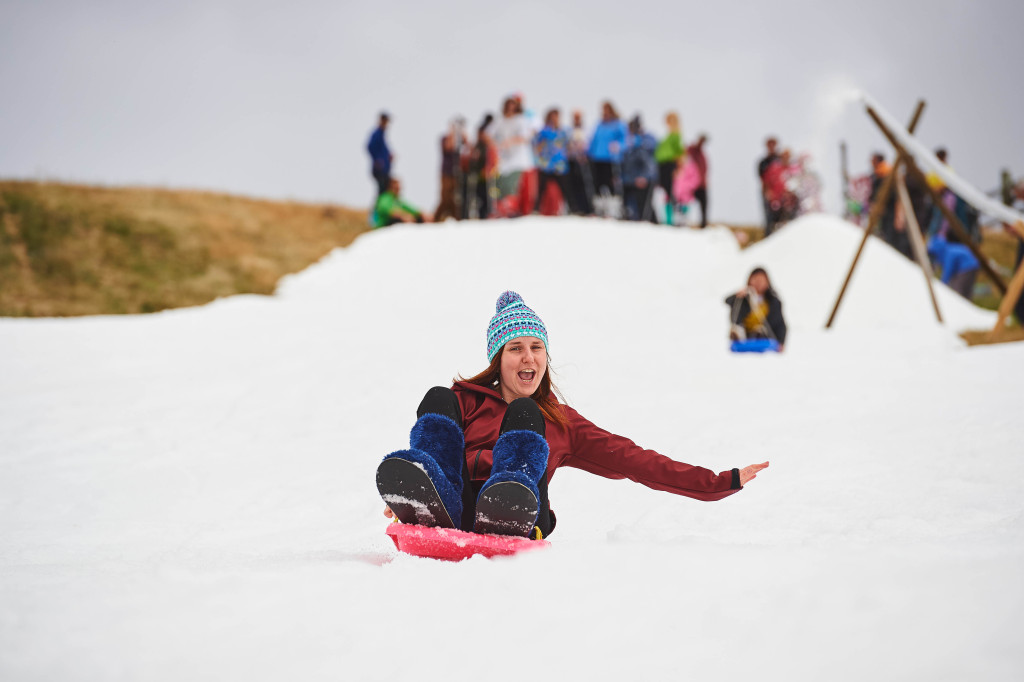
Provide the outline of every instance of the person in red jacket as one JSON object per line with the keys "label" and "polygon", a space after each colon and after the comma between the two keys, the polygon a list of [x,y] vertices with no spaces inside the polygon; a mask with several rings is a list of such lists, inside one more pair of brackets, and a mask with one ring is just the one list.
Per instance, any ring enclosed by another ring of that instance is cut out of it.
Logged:
{"label": "person in red jacket", "polygon": [[[548,536],[556,524],[547,497],[548,484],[558,467],[569,466],[612,479],[627,478],[651,488],[711,502],[732,495],[768,466],[768,462],[718,473],[678,461],[638,445],[631,440],[598,427],[562,401],[548,371],[548,337],[542,321],[516,292],[506,291],[499,298],[487,334],[488,367],[475,376],[455,381],[451,388],[433,387],[420,403],[411,439],[414,448],[387,456],[414,457],[436,487],[453,526],[469,530],[480,527],[475,508],[484,502],[489,488],[510,480],[529,489],[536,499],[537,519],[527,533],[534,537]],[[392,517],[391,507],[385,507],[385,516]]]}

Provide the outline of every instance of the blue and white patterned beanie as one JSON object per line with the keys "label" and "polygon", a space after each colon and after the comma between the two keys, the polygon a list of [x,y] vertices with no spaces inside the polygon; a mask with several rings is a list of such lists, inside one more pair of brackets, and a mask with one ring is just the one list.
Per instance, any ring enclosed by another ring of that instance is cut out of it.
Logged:
{"label": "blue and white patterned beanie", "polygon": [[547,348],[548,340],[546,329],[542,321],[534,311],[526,306],[522,298],[518,293],[511,291],[506,291],[498,297],[496,305],[496,313],[490,322],[487,332],[487,356],[489,363],[504,345],[513,339],[524,336],[536,337],[542,340]]}

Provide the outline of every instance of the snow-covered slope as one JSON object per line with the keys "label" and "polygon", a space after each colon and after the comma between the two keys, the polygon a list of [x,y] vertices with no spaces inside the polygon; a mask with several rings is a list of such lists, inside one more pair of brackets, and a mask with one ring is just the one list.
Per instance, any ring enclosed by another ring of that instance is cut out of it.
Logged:
{"label": "snow-covered slope", "polygon": [[[921,273],[881,243],[870,243],[832,331],[822,330],[860,235],[855,228],[822,215],[795,222],[771,239],[741,252],[725,227],[698,232],[588,220],[530,219],[391,229],[370,234],[282,284],[278,296],[227,299],[205,307],[147,316],[0,322],[0,680],[217,680],[722,679],[1019,679],[1024,667],[1018,635],[1024,625],[1024,505],[1015,485],[1024,475],[1019,395],[1024,346],[965,349],[955,330],[992,325],[992,318],[938,285],[946,327],[935,323]],[[719,470],[769,459],[773,464],[742,492],[718,503],[704,503],[561,469],[550,487],[559,522],[551,550],[514,559],[447,564],[396,555],[387,538],[372,475],[382,454],[403,447],[424,389],[485,366],[485,329],[500,291],[516,289],[546,321],[557,382],[573,405],[596,423],[679,459]],[[756,264],[765,265],[784,301],[791,332],[785,355],[754,357],[727,354],[725,298]]]}

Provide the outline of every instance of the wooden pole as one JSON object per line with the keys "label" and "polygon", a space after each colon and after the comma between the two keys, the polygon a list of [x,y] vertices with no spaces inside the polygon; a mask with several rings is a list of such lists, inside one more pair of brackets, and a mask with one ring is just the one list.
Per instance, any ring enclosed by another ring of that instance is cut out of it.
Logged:
{"label": "wooden pole", "polygon": [[[998,335],[1005,329],[1006,320],[1016,305],[1024,289],[1024,262],[1022,262],[1015,273],[1001,302],[998,311],[996,324],[991,333],[992,338]],[[1017,223],[1014,227],[1015,231],[1024,237],[1024,221]],[[1020,321],[1024,324],[1024,319]]]}
{"label": "wooden pole", "polygon": [[900,178],[897,182],[898,193],[906,221],[906,228],[910,235],[910,239],[915,257],[924,275],[928,290],[938,322],[943,324],[943,321],[933,286],[933,274],[923,238],[904,179]]}
{"label": "wooden pole", "polygon": [[[831,327],[836,317],[839,308],[860,257],[866,244],[882,215],[886,204],[893,188],[894,181],[903,157],[899,157],[893,166],[891,173],[883,182],[875,201],[870,208],[868,222],[863,236],[837,298],[826,325],[826,329]],[[925,106],[925,100],[920,100],[917,105],[908,128],[913,133]]]}
{"label": "wooden pole", "polygon": [[993,281],[1005,296],[1007,289],[1007,285],[991,266],[975,244],[957,217],[942,201],[937,191],[928,184],[923,174],[912,158],[869,105],[866,110],[889,141],[897,150],[908,171],[920,185],[926,188],[930,195],[935,206],[940,209],[953,231],[972,252],[979,262],[980,266]]}

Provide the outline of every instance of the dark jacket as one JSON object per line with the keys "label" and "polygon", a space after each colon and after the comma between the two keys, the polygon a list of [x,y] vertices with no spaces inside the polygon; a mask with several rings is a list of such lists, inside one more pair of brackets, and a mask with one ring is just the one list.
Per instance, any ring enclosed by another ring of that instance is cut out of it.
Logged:
{"label": "dark jacket", "polygon": [[[765,321],[771,333],[753,334],[748,333],[748,337],[759,338],[774,338],[781,344],[785,343],[787,329],[782,310],[782,303],[773,290],[769,289],[764,296],[764,300],[768,305],[768,311]],[[737,296],[734,294],[725,299],[725,303],[730,307],[731,315],[730,319],[731,323],[741,325],[751,311],[749,295],[741,298],[737,306]]]}
{"label": "dark jacket", "polygon": [[656,181],[658,172],[654,154],[657,144],[656,138],[647,133],[643,133],[628,136],[627,144],[622,157],[621,177],[624,185],[631,186],[636,185],[638,179],[644,178],[650,186]]}
{"label": "dark jacket", "polygon": [[[570,422],[566,430],[546,420],[546,437],[550,450],[546,476],[549,481],[558,467],[568,466],[613,479],[627,478],[651,488],[706,501],[720,500],[740,489],[738,470],[725,471],[717,474],[710,470],[673,460],[652,450],[643,449],[632,441],[599,428],[566,405],[558,405]],[[485,481],[490,474],[493,448],[498,436],[502,420],[508,406],[495,389],[459,381],[452,386],[462,409],[465,437],[467,466],[473,481]]]}
{"label": "dark jacket", "polygon": [[367,150],[370,155],[372,163],[372,169],[378,172],[389,173],[391,164],[391,154],[385,139],[385,130],[379,127],[374,130],[369,139],[367,146]]}

